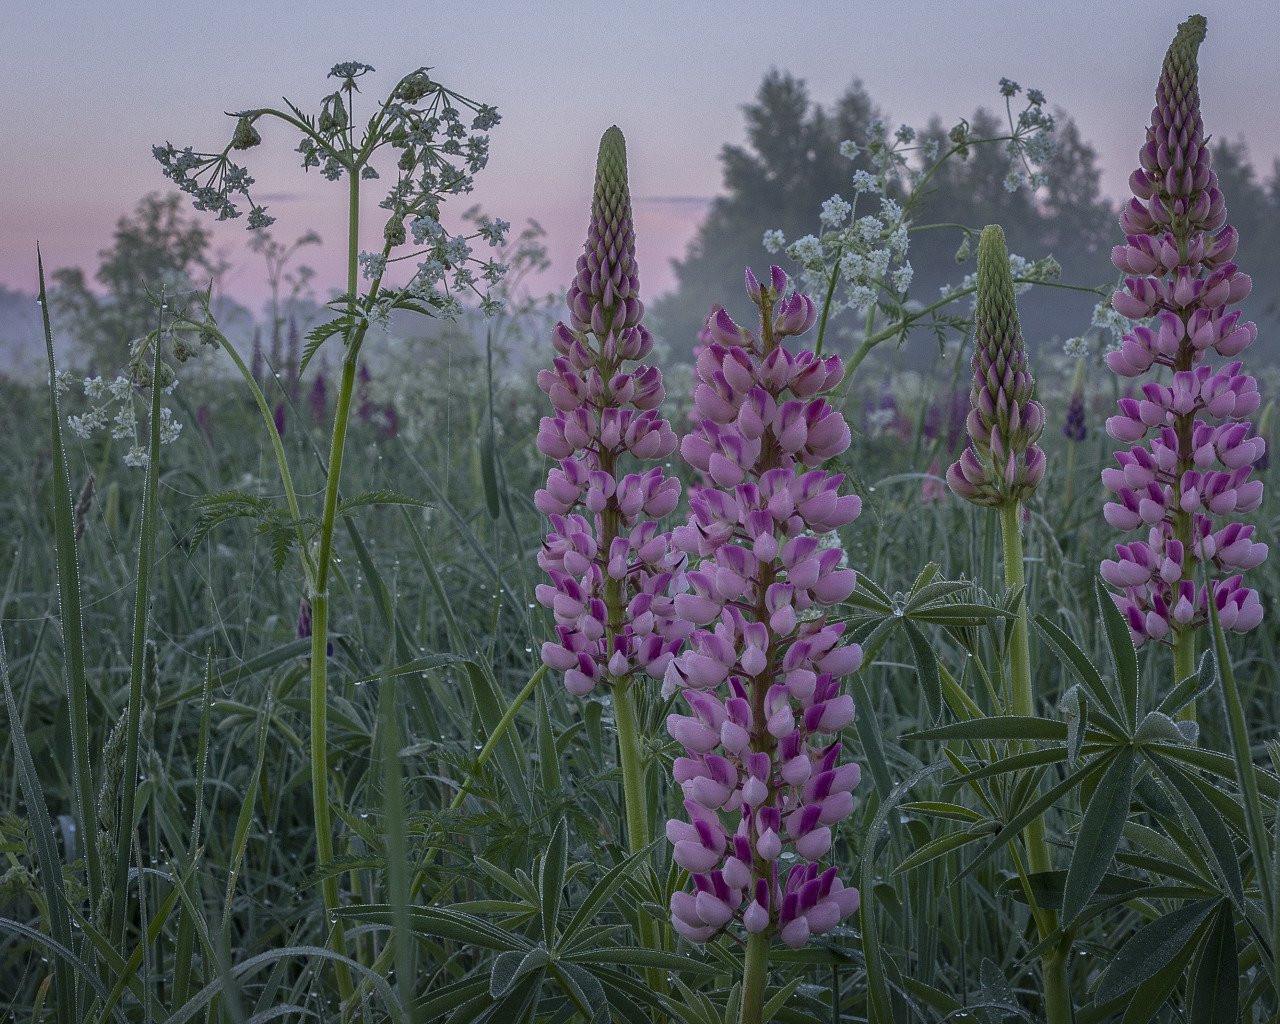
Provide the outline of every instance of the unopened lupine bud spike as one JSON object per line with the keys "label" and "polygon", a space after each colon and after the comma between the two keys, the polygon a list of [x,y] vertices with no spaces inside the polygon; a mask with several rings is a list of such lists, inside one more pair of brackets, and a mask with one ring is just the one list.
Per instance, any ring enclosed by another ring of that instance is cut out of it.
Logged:
{"label": "unopened lupine bud spike", "polygon": [[1014,283],[1002,229],[997,225],[988,225],[979,239],[975,318],[974,381],[970,396],[969,445],[946,475],[953,492],[976,505],[994,507],[1025,500],[1033,494],[1043,474],[1044,454],[1036,445],[1044,425],[1044,411],[1034,399],[1034,385],[1021,332],[1015,297]]}

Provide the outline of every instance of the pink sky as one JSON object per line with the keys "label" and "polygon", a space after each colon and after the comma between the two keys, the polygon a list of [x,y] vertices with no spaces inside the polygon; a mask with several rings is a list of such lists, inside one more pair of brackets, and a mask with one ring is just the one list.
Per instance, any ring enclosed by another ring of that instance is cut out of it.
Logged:
{"label": "pink sky", "polygon": [[[79,264],[92,271],[118,217],[147,192],[166,187],[149,147],[164,140],[208,150],[221,145],[232,123],[221,112],[269,103],[286,94],[309,110],[330,86],[323,77],[334,62],[351,59],[373,63],[381,73],[366,80],[371,95],[423,62],[443,83],[498,107],[504,115],[474,199],[517,226],[530,216],[544,224],[556,270],[548,285],[565,283],[585,231],[596,141],[615,122],[628,134],[642,276],[647,295],[671,286],[670,259],[682,253],[706,205],[663,198],[707,199],[720,189],[719,148],[743,138],[741,110],[772,65],[805,77],[816,100],[831,101],[857,76],[895,123],[922,124],[932,112],[952,120],[996,99],[995,83],[1002,75],[1039,88],[1078,119],[1084,136],[1100,149],[1108,192],[1119,196],[1148,116],[1161,56],[1184,12],[1159,3],[1081,1],[1068,5],[1002,0],[979,4],[814,0],[790,9],[777,3],[652,1],[628,7],[573,1],[441,5],[388,1],[354,7],[331,0],[313,0],[302,19],[295,4],[234,0],[207,7],[147,1],[124,5],[90,2],[21,6],[7,14],[0,52],[9,74],[0,109],[7,131],[0,165],[0,284],[32,290],[35,239],[42,241],[49,266]],[[1201,59],[1206,123],[1219,136],[1248,138],[1255,163],[1267,169],[1280,152],[1280,68],[1271,49],[1280,32],[1280,11],[1267,3],[1216,4]],[[307,253],[323,288],[341,283],[344,234],[343,190],[296,165],[290,132],[271,128],[251,167],[263,192],[281,194],[271,205],[282,240],[314,227],[326,244]],[[227,280],[229,292],[254,305],[264,295],[256,258],[242,249],[245,233],[239,226],[219,226],[216,240],[237,266]],[[369,188],[369,248],[380,230],[376,188]]]}

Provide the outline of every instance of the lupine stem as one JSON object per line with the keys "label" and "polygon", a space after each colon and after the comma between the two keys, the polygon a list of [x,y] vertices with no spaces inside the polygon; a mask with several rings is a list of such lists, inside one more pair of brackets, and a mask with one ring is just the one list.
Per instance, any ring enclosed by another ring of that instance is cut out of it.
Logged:
{"label": "lupine stem", "polygon": [[763,1024],[763,1012],[765,1001],[769,953],[771,942],[771,932],[767,930],[749,936],[745,953],[740,1024]]}
{"label": "lupine stem", "polygon": [[[1024,592],[1013,627],[1011,642],[1011,711],[1015,716],[1034,717],[1036,713],[1030,663],[1027,600]],[[1044,1011],[1048,1024],[1071,1024],[1072,1012],[1066,969],[1066,948],[1060,943],[1042,957]],[[1005,586],[1010,589],[1025,587],[1024,554],[1021,532],[1021,502],[1009,501],[1000,507]],[[1046,842],[1043,819],[1037,815],[1022,832],[1032,874],[1052,871],[1052,855]],[[1032,906],[1042,940],[1047,939],[1058,927],[1056,911],[1037,907],[1032,899]]]}
{"label": "lupine stem", "polygon": [[[647,847],[651,841],[649,823],[646,774],[644,770],[635,688],[629,680],[620,680],[613,688],[614,714],[623,784],[628,850],[633,854]],[[657,922],[641,908],[637,908],[638,929],[642,946],[647,949],[660,950],[662,946]],[[660,968],[648,968],[646,974],[650,986],[661,993],[667,990],[665,975]]]}
{"label": "lupine stem", "polygon": [[[1196,632],[1192,629],[1178,629],[1174,635],[1173,646],[1174,672],[1174,684],[1187,678],[1195,673],[1196,643]],[[1197,717],[1196,705],[1193,699],[1177,714],[1178,720],[1195,721]]]}

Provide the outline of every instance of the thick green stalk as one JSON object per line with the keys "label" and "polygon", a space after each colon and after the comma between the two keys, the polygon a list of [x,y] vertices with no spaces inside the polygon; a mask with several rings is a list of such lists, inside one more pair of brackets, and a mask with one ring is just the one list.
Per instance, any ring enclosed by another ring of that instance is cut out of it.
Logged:
{"label": "thick green stalk", "polygon": [[[647,794],[648,789],[642,754],[642,745],[633,683],[621,679],[613,688],[614,713],[622,773],[628,849],[632,854],[642,850],[651,843]],[[660,951],[663,947],[658,924],[643,908],[637,908],[637,918],[641,945],[647,949]],[[660,968],[647,968],[646,975],[650,986],[656,991],[664,993],[668,990],[664,973]]]}
{"label": "thick green stalk", "polygon": [[[359,168],[353,167],[347,169],[350,183],[349,202],[348,271],[351,318],[331,440],[323,510],[315,570],[315,586],[310,598],[312,609],[312,637],[310,676],[311,775],[318,862],[321,867],[334,860],[332,826],[329,803],[327,761],[327,661],[329,606],[329,582],[340,478],[351,407],[355,387],[360,337],[356,327],[356,291],[358,284]],[[338,876],[330,871],[320,885],[330,934],[329,945],[337,953],[345,955],[344,925],[333,917],[339,905]],[[345,1002],[354,992],[347,965],[339,963],[336,970],[340,993]]]}
{"label": "thick green stalk", "polygon": [[621,767],[623,772],[623,783],[628,850],[633,853],[645,848],[651,841],[647,800],[647,789],[642,756],[642,741],[640,735],[635,697],[632,682],[619,680],[613,691],[613,698]]}
{"label": "thick green stalk", "polygon": [[744,966],[740,1024],[763,1024],[769,952],[771,941],[771,933],[767,930],[749,936],[745,955]]}
{"label": "thick green stalk", "polygon": [[[1196,670],[1196,633],[1194,629],[1180,628],[1175,631],[1173,643],[1174,675],[1173,684],[1179,682],[1194,674]],[[1180,710],[1177,716],[1179,720],[1196,721],[1197,717],[1196,705],[1194,699]]]}
{"label": "thick green stalk", "polygon": [[[1028,603],[1024,594],[1013,629],[1011,640],[1011,710],[1014,715],[1032,717],[1036,715],[1031,673],[1029,645]],[[1070,1024],[1073,1016],[1066,970],[1067,947],[1061,943],[1042,957],[1044,1013],[1048,1024]],[[1024,554],[1021,533],[1021,503],[1012,500],[1000,507],[1005,584],[1008,589],[1025,587]],[[1031,873],[1052,871],[1052,856],[1046,840],[1043,819],[1037,816],[1024,828],[1023,837]],[[1034,915],[1043,940],[1058,928],[1056,911],[1036,907],[1033,900]]]}

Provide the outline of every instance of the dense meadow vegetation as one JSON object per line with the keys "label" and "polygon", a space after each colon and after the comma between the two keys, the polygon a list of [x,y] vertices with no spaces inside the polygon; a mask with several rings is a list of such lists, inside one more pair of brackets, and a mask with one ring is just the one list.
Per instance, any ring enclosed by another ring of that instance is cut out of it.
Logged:
{"label": "dense meadow vegetation", "polygon": [[[1204,18],[1190,18],[1158,66],[1158,40],[1147,42],[1158,98],[1121,232],[1093,198],[1044,200],[1064,162],[1044,96],[1002,80],[1001,115],[889,132],[865,99],[846,99],[837,134],[782,77],[768,80],[756,111],[787,108],[837,182],[821,209],[779,207],[776,229],[737,241],[732,274],[714,270],[740,223],[722,200],[649,331],[637,279],[623,133],[604,133],[584,255],[566,296],[531,298],[526,275],[546,265],[537,233],[462,207],[499,115],[414,70],[377,101],[368,65],[343,63],[314,115],[293,105],[236,112],[231,141],[210,153],[157,145],[162,172],[206,214],[247,220],[273,289],[265,339],[246,344],[227,309],[189,283],[214,269],[175,199],[145,203],[132,242],[162,239],[171,274],[145,275],[146,258],[103,263],[111,301],[73,272],[40,277],[48,382],[0,381],[0,509],[8,526],[0,593],[0,1021],[787,1022],[1269,1022],[1280,1016],[1280,716],[1274,497],[1264,492],[1273,387],[1246,374],[1265,346],[1239,313],[1255,240],[1213,172],[1196,87]],[[351,224],[347,290],[301,325],[307,246],[276,242],[245,166],[266,132],[294,133],[304,166],[342,184]],[[983,160],[1004,180],[972,223],[945,202]],[[751,160],[729,157],[737,197],[750,192]],[[1019,317],[1067,346],[1024,345]],[[1016,203],[1024,230],[984,225]]]}

